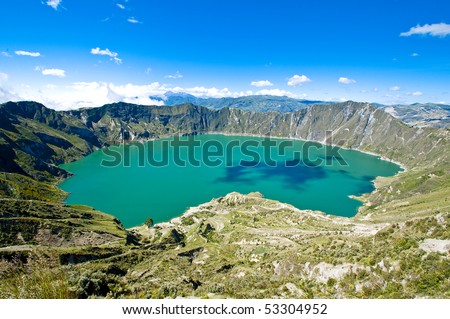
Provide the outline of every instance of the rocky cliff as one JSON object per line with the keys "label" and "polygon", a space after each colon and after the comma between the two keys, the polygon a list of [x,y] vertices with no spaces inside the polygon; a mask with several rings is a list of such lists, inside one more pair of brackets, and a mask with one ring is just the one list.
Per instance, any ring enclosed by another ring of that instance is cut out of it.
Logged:
{"label": "rocky cliff", "polygon": [[[428,128],[416,128],[410,127],[387,113],[368,104],[348,102],[329,105],[316,105],[291,113],[266,112],[262,113],[225,108],[214,110],[189,104],[172,107],[162,106],[143,106],[121,103],[107,105],[97,109],[87,109],[62,114],[80,121],[105,144],[145,140],[151,138],[176,134],[205,133],[212,132],[295,138],[325,143],[329,142],[348,148],[353,148],[373,152],[407,165],[412,165],[426,161],[432,163],[436,160],[443,160],[441,149],[449,145],[450,137],[448,131]],[[331,132],[332,136],[331,140],[327,140],[327,132]]]}

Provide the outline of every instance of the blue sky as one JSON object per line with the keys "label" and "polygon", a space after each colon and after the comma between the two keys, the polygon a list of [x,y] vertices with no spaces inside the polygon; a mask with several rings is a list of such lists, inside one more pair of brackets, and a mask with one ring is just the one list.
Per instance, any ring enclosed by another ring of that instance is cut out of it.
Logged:
{"label": "blue sky", "polygon": [[25,99],[38,101],[57,109],[97,106],[110,102],[123,101],[145,104],[154,104],[149,96],[162,94],[167,91],[185,92],[204,97],[237,96],[255,94],[285,95],[298,98],[339,101],[348,99],[389,104],[423,102],[450,103],[450,0],[415,1],[387,0],[376,1],[330,0],[227,1],[79,0],[0,0],[0,101]]}

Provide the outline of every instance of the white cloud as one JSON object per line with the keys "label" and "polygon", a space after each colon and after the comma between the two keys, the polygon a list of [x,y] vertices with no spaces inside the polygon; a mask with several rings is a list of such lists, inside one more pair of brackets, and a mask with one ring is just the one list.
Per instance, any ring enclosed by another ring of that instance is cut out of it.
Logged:
{"label": "white cloud", "polygon": [[356,81],[355,80],[344,77],[340,77],[338,80],[339,83],[344,84],[349,84],[356,83]]}
{"label": "white cloud", "polygon": [[0,83],[5,82],[7,81],[9,77],[8,74],[0,72]]}
{"label": "white cloud", "polygon": [[17,92],[11,91],[11,89],[7,87],[7,82],[9,78],[9,75],[5,73],[1,72],[0,73],[0,103],[6,102],[9,101],[19,101],[24,99],[15,93]]}
{"label": "white cloud", "polygon": [[290,86],[296,86],[301,85],[305,83],[311,82],[311,81],[307,76],[303,75],[299,76],[300,75],[295,75],[289,79],[287,84]]}
{"label": "white cloud", "polygon": [[419,54],[415,52],[411,54],[412,57],[416,57],[420,55]]}
{"label": "white cloud", "polygon": [[[52,85],[44,85],[40,87],[22,87],[19,93],[21,98],[15,100],[33,100],[42,103],[47,106],[58,110],[77,109],[83,107],[96,107],[120,101],[144,105],[163,105],[162,101],[156,101],[149,98],[152,96],[161,96],[170,91],[176,93],[186,93],[205,98],[212,97],[216,98],[229,97],[237,97],[249,95],[271,95],[297,97],[296,95],[288,91],[276,89],[264,89],[255,93],[251,90],[247,91],[232,91],[228,88],[204,87],[205,86],[189,87],[176,87],[158,82],[155,82],[144,85],[138,85],[131,83],[118,85],[113,83],[97,82],[75,82],[68,86],[58,85],[56,88]],[[3,95],[3,99],[12,99],[12,95],[8,93],[8,98]]]}
{"label": "white cloud", "polygon": [[12,55],[11,55],[7,52],[4,51],[0,53],[2,55],[0,56],[7,57],[12,57]]}
{"label": "white cloud", "polygon": [[415,91],[417,92],[413,92],[412,95],[415,96],[421,96],[424,94],[420,91]]}
{"label": "white cloud", "polygon": [[264,89],[257,92],[256,91],[256,95],[266,95],[281,96],[285,96],[293,98],[297,98],[298,96],[288,91],[277,89]]}
{"label": "white cloud", "polygon": [[38,56],[42,55],[38,52],[31,52],[27,51],[19,50],[14,52],[16,53],[14,54],[21,56],[40,57]]}
{"label": "white cloud", "polygon": [[66,87],[58,86],[57,90],[51,88],[46,86],[35,93],[23,95],[24,99],[31,100],[35,100],[55,109],[74,109],[84,107],[93,107],[120,101],[131,103],[146,105],[160,105],[164,102],[152,100],[149,96],[161,96],[170,91],[176,93],[188,93],[198,97],[236,97],[254,94],[250,91],[244,92],[232,92],[228,88],[202,87],[193,87],[189,88],[175,87],[157,82],[155,82],[145,85],[137,85],[130,83],[123,85],[117,85],[112,83],[96,82],[76,82]]}
{"label": "white cloud", "polygon": [[117,64],[122,64],[122,60],[119,58],[118,57],[118,53],[110,51],[108,48],[102,50],[98,47],[96,48],[92,48],[90,52],[95,55],[101,55],[108,56],[112,59],[109,59],[113,61]]}
{"label": "white cloud", "polygon": [[182,78],[183,76],[179,71],[175,71],[177,72],[173,75],[166,75],[165,78],[174,79]]}
{"label": "white cloud", "polygon": [[[204,87],[206,86],[186,87],[172,86],[168,84],[163,84],[159,82],[155,82],[144,85],[138,85],[130,83],[119,85],[113,83],[97,82],[75,82],[68,86],[59,85],[56,87],[53,85],[44,85],[38,88],[34,87],[22,87],[20,93],[20,97],[15,100],[32,100],[40,102],[49,107],[60,110],[75,109],[83,107],[97,107],[106,104],[120,101],[144,105],[162,105],[164,102],[152,100],[150,96],[162,96],[169,91],[176,93],[187,93],[199,97],[208,98],[237,97],[249,95],[265,95],[286,96],[295,98],[297,96],[291,92],[278,89],[265,89],[255,92],[250,90],[246,91],[232,91],[228,88]],[[39,71],[45,70],[39,67]],[[7,97],[13,97],[10,93]]]}
{"label": "white cloud", "polygon": [[69,87],[77,90],[91,90],[96,89],[100,87],[100,84],[97,82],[75,82]]}
{"label": "white cloud", "polygon": [[146,85],[137,85],[130,83],[123,85],[117,85],[110,83],[110,87],[114,92],[120,96],[127,97],[127,98],[134,97],[141,97],[153,95],[161,95],[170,89],[164,85],[158,82],[154,82]]}
{"label": "white cloud", "polygon": [[133,17],[131,17],[126,20],[129,22],[135,24],[140,24],[141,22]]}
{"label": "white cloud", "polygon": [[62,78],[66,76],[65,72],[66,71],[61,69],[57,69],[51,68],[53,69],[42,69],[41,71],[43,75],[47,75],[54,76]]}
{"label": "white cloud", "polygon": [[61,4],[62,0],[48,0],[46,3],[47,5],[52,7],[53,9],[57,10],[58,6]]}
{"label": "white cloud", "polygon": [[261,80],[259,81],[253,81],[252,80],[251,85],[257,87],[262,87],[273,86],[273,83],[269,82],[271,81],[265,80]]}
{"label": "white cloud", "polygon": [[179,87],[177,87],[171,90],[172,91],[176,93],[180,93],[185,92],[193,95],[199,97],[212,97],[216,98],[227,97],[236,97],[241,96],[245,93],[239,93],[230,91],[228,88],[219,89],[214,87],[210,88],[208,88],[201,86],[203,87],[196,87],[184,89]]}
{"label": "white cloud", "polygon": [[400,36],[409,36],[418,34],[420,35],[424,35],[428,34],[432,36],[436,36],[443,37],[449,35],[450,35],[450,24],[443,23],[439,23],[437,24],[426,24],[422,26],[418,25],[415,27],[411,27],[409,31],[400,33]]}
{"label": "white cloud", "polygon": [[123,10],[124,8],[125,10],[125,6],[122,4],[117,3],[116,5],[118,5],[116,6]]}
{"label": "white cloud", "polygon": [[400,89],[400,87],[398,86],[393,86],[388,89],[391,91],[399,91]]}
{"label": "white cloud", "polygon": [[9,90],[5,88],[1,87],[0,88],[0,103],[2,103],[10,101],[20,101],[25,99],[20,96],[16,94],[18,93]]}

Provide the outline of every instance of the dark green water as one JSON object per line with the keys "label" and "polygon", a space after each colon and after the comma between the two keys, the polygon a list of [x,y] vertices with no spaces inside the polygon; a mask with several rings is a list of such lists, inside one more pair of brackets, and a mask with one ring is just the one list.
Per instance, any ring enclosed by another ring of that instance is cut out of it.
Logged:
{"label": "dark green water", "polygon": [[[167,145],[173,138],[155,140],[139,146],[132,145],[111,146],[107,151],[101,150],[75,162],[60,166],[76,175],[59,184],[60,188],[71,193],[66,202],[70,204],[85,204],[118,217],[126,228],[142,224],[149,215],[156,222],[167,221],[182,214],[188,207],[195,206],[234,191],[245,193],[256,191],[260,192],[266,197],[291,204],[301,209],[320,210],[329,214],[351,217],[356,214],[360,202],[349,198],[349,195],[360,195],[374,190],[372,181],[378,176],[392,176],[401,170],[398,165],[358,151],[339,149],[340,158],[333,153],[331,148],[316,143],[277,139],[270,140],[277,145],[262,147],[263,138],[214,135],[202,135],[193,137],[183,137],[182,141],[190,145],[199,144],[204,147],[180,147],[179,151]],[[212,153],[223,147],[225,155],[228,144],[228,156],[209,156],[209,163],[205,158],[205,146]],[[149,158],[158,161],[164,159],[163,154],[167,154],[168,165],[161,167],[147,164]],[[199,160],[200,163],[188,163],[184,168],[177,165],[178,160],[189,159]],[[241,144],[247,142],[244,150],[237,147],[230,148],[230,143]],[[120,154],[121,162],[113,163],[119,156],[111,153]],[[280,152],[281,143],[285,143],[284,153]],[[343,166],[342,159],[348,164]],[[109,164],[116,167],[105,167]]]}

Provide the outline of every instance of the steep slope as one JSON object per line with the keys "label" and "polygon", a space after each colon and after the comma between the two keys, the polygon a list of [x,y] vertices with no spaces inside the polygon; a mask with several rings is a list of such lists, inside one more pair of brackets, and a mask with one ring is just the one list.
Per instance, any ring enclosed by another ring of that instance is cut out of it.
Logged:
{"label": "steep slope", "polygon": [[77,119],[49,109],[40,104],[33,102],[11,102],[0,105],[0,148],[1,152],[0,163],[2,171],[22,174],[38,180],[51,180],[56,176],[67,177],[67,172],[59,169],[56,165],[79,158],[91,152],[101,145],[95,135],[90,131]]}
{"label": "steep slope", "polygon": [[[95,109],[88,109],[66,113],[81,120],[103,143],[118,143],[143,140],[175,134],[219,132],[219,133],[240,134],[294,138],[336,144],[343,147],[352,148],[373,152],[410,166],[427,161],[448,160],[448,156],[443,157],[442,147],[448,146],[450,139],[448,131],[428,128],[413,128],[408,126],[385,112],[365,103],[350,102],[329,105],[316,105],[291,113],[269,112],[265,113],[249,112],[237,109],[223,108],[219,110],[213,110],[189,104],[172,107],[162,106],[140,106],[122,103],[114,104]],[[331,132],[332,140],[328,140],[327,132]]]}
{"label": "steep slope", "polygon": [[[172,106],[188,103],[215,109],[226,108],[236,108],[248,111],[261,112],[275,111],[283,113],[292,112],[305,108],[314,104],[333,104],[336,102],[330,102],[298,99],[281,96],[262,95],[246,96],[235,98],[201,98],[185,93],[178,93],[168,92],[161,96],[150,96],[152,100],[161,102],[165,105]],[[423,103],[417,103],[409,105],[385,105],[373,103],[372,105],[394,116],[410,126],[421,127],[450,128],[450,106],[445,104]]]}
{"label": "steep slope", "polygon": [[97,138],[77,119],[49,109],[35,102],[10,102],[0,105],[0,165],[2,173],[0,173],[0,239],[1,255],[9,255],[16,246],[27,251],[31,249],[28,245],[39,245],[58,247],[94,246],[126,239],[126,233],[119,221],[113,217],[85,207],[69,207],[61,203],[66,195],[54,185],[59,180],[70,175],[56,166],[61,163],[77,159],[88,154],[101,145]]}
{"label": "steep slope", "polygon": [[90,208],[81,206],[70,206],[57,203],[45,203],[41,201],[29,200],[3,199],[0,202],[0,240],[1,246],[11,246],[35,244],[55,247],[82,246],[92,246],[99,245],[120,240],[125,238],[125,232],[119,221],[112,216],[98,212]]}

